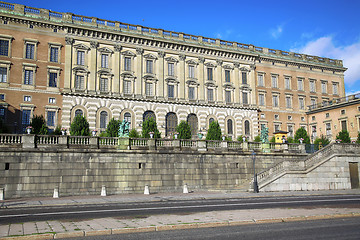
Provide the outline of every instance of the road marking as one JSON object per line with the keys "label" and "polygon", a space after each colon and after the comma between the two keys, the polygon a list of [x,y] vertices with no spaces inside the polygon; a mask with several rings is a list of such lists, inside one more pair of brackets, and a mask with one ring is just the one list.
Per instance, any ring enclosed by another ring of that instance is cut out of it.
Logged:
{"label": "road marking", "polygon": [[278,204],[301,203],[328,202],[332,202],[339,201],[337,202],[347,201],[345,202],[354,201],[360,201],[358,197],[357,199],[330,199],[308,200],[285,201],[277,202],[271,202],[243,203],[221,204],[206,205],[184,206],[155,207],[141,208],[119,209],[92,210],[67,212],[60,212],[40,213],[22,214],[8,215],[4,215],[0,216],[0,218],[18,217],[35,216],[57,215],[66,214],[79,214],[90,213],[113,212],[119,212],[140,211],[151,210],[174,209],[196,208],[217,207],[240,206],[258,205],[273,204]]}

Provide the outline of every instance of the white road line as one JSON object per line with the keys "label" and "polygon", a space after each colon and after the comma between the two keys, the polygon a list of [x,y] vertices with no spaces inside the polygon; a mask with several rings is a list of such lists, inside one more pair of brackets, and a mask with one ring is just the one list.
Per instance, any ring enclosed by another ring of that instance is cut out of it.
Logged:
{"label": "white road line", "polygon": [[120,212],[139,211],[150,210],[173,209],[178,209],[193,208],[216,207],[239,206],[259,205],[270,204],[280,204],[297,203],[324,202],[347,201],[345,202],[352,201],[360,201],[360,199],[321,199],[319,200],[303,200],[291,201],[271,202],[249,203],[243,203],[223,204],[207,205],[185,206],[181,206],[159,207],[140,208],[122,209],[118,209],[96,210],[92,210],[68,212],[60,212],[42,213],[24,214],[8,215],[4,215],[0,216],[0,218],[18,217],[35,216],[57,215],[66,214],[79,214],[90,213],[113,212]]}

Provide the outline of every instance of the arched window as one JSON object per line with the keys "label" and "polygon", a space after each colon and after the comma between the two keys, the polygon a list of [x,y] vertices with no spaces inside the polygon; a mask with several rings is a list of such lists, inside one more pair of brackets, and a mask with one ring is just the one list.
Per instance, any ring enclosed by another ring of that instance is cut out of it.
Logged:
{"label": "arched window", "polygon": [[79,115],[82,116],[83,116],[83,111],[81,109],[77,109],[75,112],[75,117]]}
{"label": "arched window", "polygon": [[166,136],[169,136],[171,133],[175,132],[175,129],[177,125],[177,117],[175,113],[168,113],[166,116]]}
{"label": "arched window", "polygon": [[227,122],[227,134],[232,135],[233,133],[233,121],[230,119],[228,119]]}
{"label": "arched window", "polygon": [[246,119],[244,123],[245,127],[245,135],[249,136],[250,134],[250,122],[247,120]]}
{"label": "arched window", "polygon": [[215,121],[214,118],[210,118],[209,121],[209,127],[211,123]]}
{"label": "arched window", "polygon": [[198,120],[196,115],[194,114],[189,114],[187,118],[187,121],[190,126],[191,130],[191,133],[193,136],[197,134],[198,126]]}
{"label": "arched window", "polygon": [[100,128],[105,129],[107,127],[108,113],[106,111],[102,111],[100,114]]}
{"label": "arched window", "polygon": [[156,122],[156,117],[154,112],[152,111],[146,111],[143,115],[143,122],[151,118],[153,118]]}
{"label": "arched window", "polygon": [[131,114],[128,112],[127,111],[124,115],[124,120],[126,120],[129,124],[130,128],[131,126]]}

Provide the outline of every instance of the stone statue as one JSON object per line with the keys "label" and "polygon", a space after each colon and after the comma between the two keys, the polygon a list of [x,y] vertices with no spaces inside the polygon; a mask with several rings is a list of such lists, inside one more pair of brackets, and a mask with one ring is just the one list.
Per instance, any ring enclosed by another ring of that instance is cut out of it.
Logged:
{"label": "stone statue", "polygon": [[129,129],[130,128],[129,124],[130,126],[129,122],[128,122],[124,119],[120,124],[120,125],[118,133],[118,137],[129,137]]}
{"label": "stone statue", "polygon": [[261,130],[260,138],[262,143],[269,143],[268,136],[269,131],[267,130],[270,128],[265,127],[264,125]]}

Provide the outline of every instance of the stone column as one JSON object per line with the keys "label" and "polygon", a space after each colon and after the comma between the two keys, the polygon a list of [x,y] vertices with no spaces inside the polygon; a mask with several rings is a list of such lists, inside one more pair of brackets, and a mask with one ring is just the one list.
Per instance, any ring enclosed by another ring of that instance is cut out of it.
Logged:
{"label": "stone column", "polygon": [[113,60],[114,58],[113,65],[113,69],[114,74],[113,79],[113,86],[112,90],[115,95],[120,95],[121,91],[120,90],[120,85],[121,79],[120,75],[121,71],[120,72],[121,66],[121,54],[120,52],[122,48],[122,46],[118,44],[117,43],[114,47],[115,50]]}
{"label": "stone column", "polygon": [[185,99],[185,94],[186,86],[185,88],[186,76],[186,66],[185,62],[186,56],[184,54],[180,54],[179,59],[180,57],[180,62],[179,81],[180,82],[178,86],[178,93],[177,97],[181,99]]}
{"label": "stone column", "polygon": [[91,41],[90,44],[91,49],[88,55],[88,63],[90,74],[89,72],[88,79],[87,90],[90,92],[94,93],[98,89],[97,76],[97,48],[99,44],[97,41]]}
{"label": "stone column", "polygon": [[64,90],[66,91],[70,91],[70,89],[74,87],[74,85],[72,81],[73,76],[72,75],[72,63],[73,59],[72,54],[72,44],[74,43],[74,39],[69,37],[66,37],[65,40],[66,43],[65,48],[65,59],[62,61],[65,63],[64,72]]}
{"label": "stone column", "polygon": [[249,151],[249,149],[248,142],[244,142],[242,143],[243,151]]}
{"label": "stone column", "polygon": [[217,62],[216,73],[216,80],[218,88],[217,91],[217,102],[225,102],[224,95],[223,83],[222,78],[222,60],[217,59],[216,62]]}
{"label": "stone column", "polygon": [[136,57],[137,61],[136,62],[136,66],[134,66],[135,74],[136,78],[135,83],[135,95],[138,96],[142,96],[143,94],[143,78],[142,80],[143,72],[143,54],[144,50],[143,49],[138,47],[136,50],[137,55]]}
{"label": "stone column", "polygon": [[164,87],[165,83],[164,76],[164,62],[165,52],[161,51],[159,51],[158,53],[159,59],[158,57],[158,62],[159,68],[158,66],[159,72],[158,77],[158,81],[156,94],[155,96],[162,98],[164,98],[165,97],[164,92]]}
{"label": "stone column", "polygon": [[68,136],[66,135],[62,135],[60,136],[59,137],[58,142],[59,148],[66,148],[70,147],[68,145]]}
{"label": "stone column", "polygon": [[199,73],[198,77],[199,83],[200,85],[198,86],[199,92],[198,90],[199,95],[198,96],[198,100],[203,101],[205,101],[205,94],[206,90],[205,83],[204,70],[204,66],[205,58],[203,57],[199,57]]}
{"label": "stone column", "polygon": [[207,151],[207,142],[204,140],[198,140],[197,143],[198,151],[203,152],[203,151]]}
{"label": "stone column", "polygon": [[148,142],[149,150],[156,150],[156,139],[152,138],[151,138],[147,140],[149,141]]}
{"label": "stone column", "polygon": [[25,134],[23,135],[22,136],[22,148],[34,148],[36,147],[35,136],[34,134]]}
{"label": "stone column", "polygon": [[235,76],[234,83],[235,88],[234,97],[234,103],[241,103],[241,98],[240,89],[241,83],[240,74],[239,70],[240,64],[235,62],[234,65],[234,72]]}
{"label": "stone column", "polygon": [[256,105],[256,90],[255,92],[257,82],[255,70],[256,67],[255,64],[251,64],[253,65],[250,65],[250,71],[248,77],[248,83],[250,86],[249,97],[248,95],[249,104]]}

